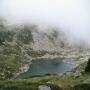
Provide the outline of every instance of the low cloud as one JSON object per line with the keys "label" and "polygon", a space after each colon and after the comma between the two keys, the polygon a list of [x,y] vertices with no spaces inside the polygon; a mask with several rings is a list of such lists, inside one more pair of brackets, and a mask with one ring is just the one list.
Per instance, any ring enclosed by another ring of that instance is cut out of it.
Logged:
{"label": "low cloud", "polygon": [[9,20],[11,22],[24,22],[37,23],[41,25],[49,25],[58,27],[65,31],[68,35],[69,31],[72,35],[73,36],[78,37],[76,38],[82,39],[90,43],[90,39],[89,41],[90,35],[90,29],[89,31],[90,27],[89,23],[90,21],[90,15],[89,17],[90,13],[89,11],[90,5],[90,1],[88,0],[0,0],[0,16],[5,18]]}

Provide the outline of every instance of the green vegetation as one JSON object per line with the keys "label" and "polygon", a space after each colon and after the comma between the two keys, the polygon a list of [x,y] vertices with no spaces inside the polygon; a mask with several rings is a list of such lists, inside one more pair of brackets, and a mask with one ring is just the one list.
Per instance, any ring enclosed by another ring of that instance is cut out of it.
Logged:
{"label": "green vegetation", "polygon": [[23,49],[24,44],[27,44],[33,42],[33,38],[31,33],[31,29],[30,31],[26,26],[24,29],[25,30],[14,31],[16,30],[9,30],[10,27],[2,27],[5,29],[0,28],[3,30],[0,30],[0,79],[4,80],[6,79],[10,79],[14,77],[16,73],[17,73],[21,72],[21,68],[31,60],[29,59],[28,59],[25,53],[24,47]]}
{"label": "green vegetation", "polygon": [[4,44],[3,43],[3,42],[8,41],[9,42],[13,41],[13,37],[15,33],[13,31],[9,31],[5,30],[7,31],[3,30],[5,31],[0,31],[0,45]]}
{"label": "green vegetation", "polygon": [[28,44],[32,42],[33,42],[33,38],[30,28],[26,26],[24,26],[24,29],[19,31],[19,33],[17,35],[17,40],[23,43],[24,44]]}
{"label": "green vegetation", "polygon": [[31,48],[27,48],[25,49],[27,54],[32,57],[39,57],[43,56],[48,52],[43,50],[41,52],[40,50],[36,51]]}
{"label": "green vegetation", "polygon": [[[78,89],[80,85],[80,88],[82,84],[83,85],[83,82],[90,77],[90,74],[89,73],[87,74],[84,73],[78,77],[74,77],[76,76],[72,73],[69,74],[67,75],[68,74],[59,75],[61,76],[55,75],[51,75],[47,76],[49,75],[40,76],[30,77],[26,79],[13,80],[5,81],[0,81],[0,85],[1,89],[3,87],[16,87],[20,90],[38,90],[38,87],[41,85],[48,85],[49,87],[49,84],[52,88],[50,89],[55,90],[79,90],[75,88],[77,88],[78,85]],[[86,88],[87,85],[86,83],[86,86],[82,86],[85,88]],[[90,88],[88,89],[84,89],[87,90],[89,90]],[[57,88],[59,89],[54,89]]]}
{"label": "green vegetation", "polygon": [[15,74],[16,72],[17,74],[20,70],[20,66],[21,67],[25,64],[27,63],[27,59],[23,54],[20,48],[21,47],[19,47],[15,45],[15,46],[8,45],[7,47],[7,45],[3,45],[3,48],[1,52],[0,53],[0,79],[8,79],[12,78]]}

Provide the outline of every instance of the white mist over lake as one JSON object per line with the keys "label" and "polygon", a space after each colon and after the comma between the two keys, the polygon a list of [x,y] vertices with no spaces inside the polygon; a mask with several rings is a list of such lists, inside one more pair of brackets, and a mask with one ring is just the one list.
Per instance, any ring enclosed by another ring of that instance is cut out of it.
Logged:
{"label": "white mist over lake", "polygon": [[42,25],[46,24],[47,25],[55,26],[60,28],[66,32],[69,33],[69,31],[72,35],[78,37],[76,38],[80,38],[90,43],[90,39],[89,41],[90,35],[90,24],[89,26],[90,20],[90,11],[89,13],[90,5],[90,0],[0,0],[0,16],[5,18],[12,22],[24,22],[37,23]]}

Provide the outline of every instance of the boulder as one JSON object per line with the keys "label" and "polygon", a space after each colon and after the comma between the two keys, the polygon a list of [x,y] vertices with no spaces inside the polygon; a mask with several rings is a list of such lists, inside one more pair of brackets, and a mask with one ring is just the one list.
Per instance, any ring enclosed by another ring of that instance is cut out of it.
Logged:
{"label": "boulder", "polygon": [[48,86],[44,85],[41,85],[37,88],[39,88],[39,90],[50,90],[52,89]]}
{"label": "boulder", "polygon": [[56,85],[52,84],[46,84],[44,85],[40,85],[38,88],[38,90],[62,90],[62,88]]}
{"label": "boulder", "polygon": [[89,78],[83,81],[85,82],[82,83],[86,84],[90,84],[90,78]]}

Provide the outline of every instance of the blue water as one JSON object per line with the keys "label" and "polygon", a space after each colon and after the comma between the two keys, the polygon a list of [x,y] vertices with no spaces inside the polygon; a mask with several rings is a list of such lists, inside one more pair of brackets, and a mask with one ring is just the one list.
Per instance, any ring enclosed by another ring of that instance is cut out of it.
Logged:
{"label": "blue water", "polygon": [[53,60],[47,59],[42,59],[32,60],[32,64],[30,65],[30,69],[26,72],[20,75],[20,77],[27,77],[37,75],[51,74],[58,74],[63,73],[69,71],[74,67],[72,66],[74,65],[63,62],[63,59],[61,58],[57,58],[55,59],[51,59]]}

